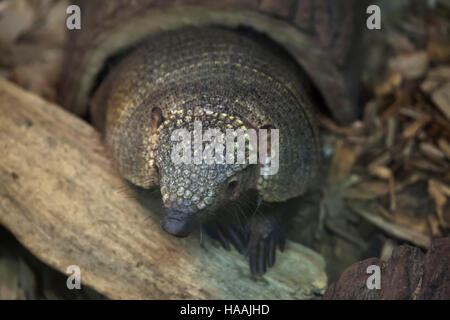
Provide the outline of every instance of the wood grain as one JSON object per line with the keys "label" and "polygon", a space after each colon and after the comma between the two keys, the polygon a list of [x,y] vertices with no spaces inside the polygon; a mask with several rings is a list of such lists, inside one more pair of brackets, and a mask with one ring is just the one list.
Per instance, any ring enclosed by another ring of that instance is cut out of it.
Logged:
{"label": "wood grain", "polygon": [[324,270],[324,260],[316,252],[290,241],[285,252],[277,255],[277,264],[262,278],[254,279],[250,277],[246,260],[235,251],[227,252],[207,239],[203,248],[199,244],[199,236],[193,236],[186,239],[176,239],[164,233],[159,225],[161,206],[159,194],[133,188],[120,179],[103,149],[98,133],[87,123],[57,106],[49,103],[0,78],[0,223],[4,225],[34,254],[46,263],[64,273],[70,264],[81,267],[81,284],[91,286],[101,293],[114,299],[306,299],[324,291],[327,280]]}

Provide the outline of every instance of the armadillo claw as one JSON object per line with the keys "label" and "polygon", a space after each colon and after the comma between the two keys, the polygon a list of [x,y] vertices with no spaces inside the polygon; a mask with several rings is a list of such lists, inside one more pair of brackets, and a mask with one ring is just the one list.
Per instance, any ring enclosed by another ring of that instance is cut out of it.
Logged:
{"label": "armadillo claw", "polygon": [[251,218],[248,222],[247,226],[237,226],[230,224],[226,224],[215,221],[203,224],[203,228],[210,237],[217,241],[228,251],[231,249],[230,244],[234,246],[238,252],[248,257],[251,274],[255,276],[264,274],[267,270],[275,264],[277,247],[283,252],[285,245],[285,236],[283,227],[275,217],[270,215],[266,216],[256,216]]}
{"label": "armadillo claw", "polygon": [[247,253],[249,260],[250,271],[253,276],[264,274],[267,270],[275,264],[277,247],[279,247],[282,252],[285,246],[285,237],[284,230],[280,224],[276,220],[269,216],[268,219],[262,218],[263,220],[259,217],[257,221],[252,225],[251,232],[251,238],[247,249]]}
{"label": "armadillo claw", "polygon": [[232,225],[216,223],[207,223],[209,224],[204,224],[203,228],[208,235],[215,240],[220,242],[220,243],[226,250],[230,251],[230,243],[234,246],[239,253],[244,254],[246,253],[247,246],[248,240],[248,230],[247,232],[242,228],[236,228]]}
{"label": "armadillo claw", "polygon": [[243,230],[239,231],[235,228],[231,226],[227,228],[227,231],[229,238],[230,241],[239,253],[244,254],[246,250],[248,241],[248,232],[243,231]]}

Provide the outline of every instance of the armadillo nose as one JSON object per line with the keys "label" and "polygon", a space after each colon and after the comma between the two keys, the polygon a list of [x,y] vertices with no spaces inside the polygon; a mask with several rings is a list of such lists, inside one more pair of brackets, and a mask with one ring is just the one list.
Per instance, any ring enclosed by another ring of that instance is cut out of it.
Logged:
{"label": "armadillo nose", "polygon": [[180,211],[174,210],[166,210],[164,218],[163,227],[162,225],[163,230],[172,235],[178,237],[185,237],[189,235],[192,231],[194,226],[193,219],[185,213]]}

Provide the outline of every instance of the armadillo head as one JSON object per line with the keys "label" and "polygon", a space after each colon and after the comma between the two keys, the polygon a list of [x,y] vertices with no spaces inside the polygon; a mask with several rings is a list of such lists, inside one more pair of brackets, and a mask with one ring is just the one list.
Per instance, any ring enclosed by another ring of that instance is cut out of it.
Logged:
{"label": "armadillo head", "polygon": [[[158,129],[158,141],[156,153],[156,161],[159,171],[159,183],[165,209],[163,229],[173,235],[181,237],[188,235],[196,225],[214,216],[217,208],[238,198],[240,194],[256,185],[257,177],[256,165],[249,165],[247,160],[242,164],[236,164],[237,152],[234,153],[235,161],[227,161],[226,154],[227,128],[229,134],[233,131],[246,129],[242,121],[228,115],[211,112],[203,109],[187,110],[182,109],[172,113],[170,117],[161,124]],[[221,144],[224,150],[216,149]],[[247,154],[250,147],[247,140]]]}

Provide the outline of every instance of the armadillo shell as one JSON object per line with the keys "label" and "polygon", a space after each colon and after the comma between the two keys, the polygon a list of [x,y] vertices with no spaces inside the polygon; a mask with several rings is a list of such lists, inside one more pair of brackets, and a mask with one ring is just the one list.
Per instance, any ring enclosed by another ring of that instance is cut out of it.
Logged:
{"label": "armadillo shell", "polygon": [[[314,111],[317,105],[310,97],[310,87],[304,73],[291,58],[263,39],[255,39],[252,34],[242,33],[222,28],[202,28],[188,27],[179,30],[163,32],[148,39],[129,54],[104,79],[92,100],[92,118],[97,127],[103,128],[104,136],[123,177],[135,184],[145,188],[152,188],[155,182],[151,179],[155,174],[153,164],[157,162],[161,171],[177,170],[170,156],[175,143],[171,134],[177,129],[194,130],[194,120],[201,121],[204,130],[217,129],[223,133],[228,129],[267,128],[278,129],[277,147],[271,142],[270,147],[259,145],[255,149],[274,149],[273,155],[280,160],[259,154],[259,167],[263,170],[259,173],[256,188],[265,201],[274,202],[283,201],[300,195],[309,187],[315,175],[320,157]],[[226,168],[245,169],[245,164],[213,165],[215,174],[210,182],[212,188],[226,180],[225,174]],[[159,126],[157,134],[151,128],[152,111],[159,109],[164,123]],[[177,177],[177,184],[188,190],[191,178]],[[267,139],[260,138],[258,144]]]}

